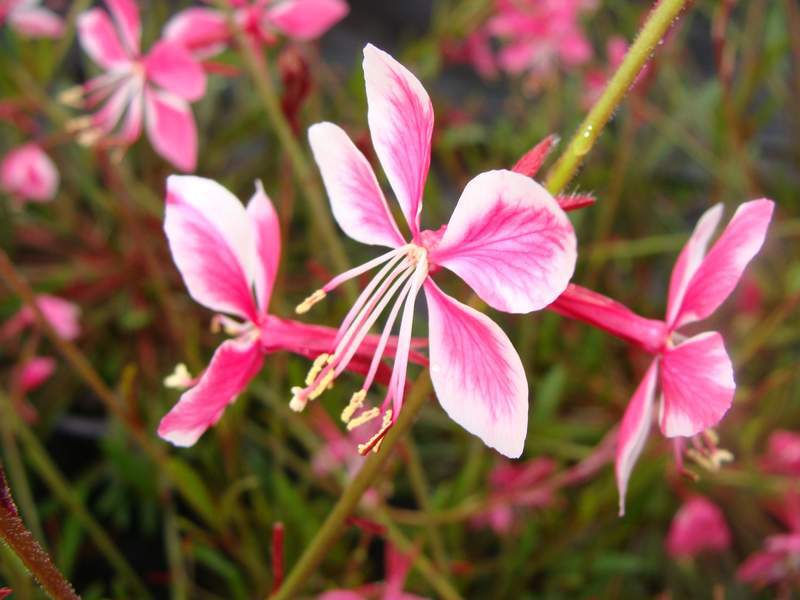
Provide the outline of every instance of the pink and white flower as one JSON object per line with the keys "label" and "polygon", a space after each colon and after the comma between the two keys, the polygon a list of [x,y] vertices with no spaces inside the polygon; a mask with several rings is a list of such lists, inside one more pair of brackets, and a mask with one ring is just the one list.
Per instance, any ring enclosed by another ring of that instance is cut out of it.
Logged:
{"label": "pink and white flower", "polygon": [[[80,327],[79,323],[80,309],[77,305],[52,295],[41,294],[36,296],[36,304],[48,322],[55,330],[59,336],[67,340],[74,340],[80,333]],[[0,339],[7,339],[18,335],[27,328],[37,326],[36,317],[32,308],[28,306],[24,306],[0,328]]]}
{"label": "pink and white flower", "polygon": [[27,143],[11,150],[4,156],[0,165],[0,187],[15,198],[22,201],[39,202],[48,202],[54,198],[59,184],[59,173],[56,166],[42,148],[34,143]]}
{"label": "pink and white flower", "polygon": [[[280,258],[281,243],[279,223],[273,205],[258,182],[256,191],[245,208],[234,195],[213,180],[192,176],[173,176],[168,177],[164,228],[174,261],[192,298],[204,306],[219,313],[213,321],[232,337],[218,347],[205,373],[193,380],[184,372],[169,380],[191,386],[161,422],[158,431],[161,437],[178,446],[192,446],[205,431],[219,420],[228,404],[232,403],[261,368],[265,355],[284,349],[308,358],[331,349],[337,330],[279,318],[268,313],[268,308]],[[357,352],[351,368],[360,372],[365,370],[366,357],[371,357],[378,343],[370,336]],[[390,341],[390,351],[394,352],[396,342]]]}
{"label": "pink and white flower", "polygon": [[40,0],[0,0],[0,25],[7,23],[15,30],[27,38],[58,38],[63,34],[64,28],[63,20],[58,15],[46,8],[42,7]]}
{"label": "pink and white flower", "polygon": [[369,110],[368,119],[374,148],[394,191],[411,234],[407,242],[392,215],[370,164],[341,128],[331,123],[318,123],[309,129],[309,141],[327,190],[336,222],[353,239],[369,245],[388,246],[391,250],[334,278],[296,308],[301,314],[343,282],[380,266],[340,326],[334,353],[319,357],[305,387],[294,388],[291,405],[296,411],[321,394],[350,361],[354,351],[387,307],[389,311],[381,340],[387,339],[402,309],[398,348],[389,389],[380,407],[361,410],[384,349],[381,341],[364,384],[341,415],[345,422],[360,423],[383,414],[381,430],[360,451],[375,449],[402,409],[415,298],[423,289],[428,303],[431,380],[441,405],[452,419],[506,456],[519,457],[527,431],[528,385],[520,359],[505,333],[489,317],[447,295],[430,276],[443,266],[457,274],[493,308],[514,314],[543,309],[565,289],[576,264],[576,239],[570,222],[553,197],[532,179],[506,169],[482,173],[467,184],[448,224],[435,231],[419,229],[423,194],[430,161],[433,109],[423,85],[404,67],[382,50],[366,45],[363,62]]}
{"label": "pink and white flower", "polygon": [[617,447],[616,474],[620,498],[620,514],[624,514],[625,493],[631,471],[643,449],[654,417],[656,392],[660,389],[660,403],[657,417],[662,434],[670,438],[694,436],[718,423],[730,407],[735,390],[732,366],[721,335],[712,331],[688,337],[680,332],[681,328],[710,316],[733,291],[745,268],[763,244],[774,207],[773,201],[762,199],[742,204],[712,248],[706,252],[710,239],[722,216],[722,204],[715,205],[702,216],[676,262],[670,282],[665,321],[642,318],[616,301],[576,285],[570,285],[550,308],[561,314],[587,322],[641,347],[656,356],[629,403],[622,421]]}
{"label": "pink and white flower", "polygon": [[685,501],[672,520],[666,542],[666,550],[672,558],[684,558],[693,557],[707,551],[724,551],[730,547],[731,539],[730,532],[721,510],[712,502],[701,496],[694,496]]}
{"label": "pink and white flower", "polygon": [[92,145],[103,137],[108,145],[129,146],[140,136],[143,125],[156,152],[181,170],[189,172],[195,170],[197,155],[197,130],[189,103],[201,99],[206,89],[206,77],[202,67],[182,45],[168,40],[159,40],[145,55],[140,50],[141,26],[138,5],[132,0],[104,0],[109,12],[94,7],[78,17],[78,36],[84,50],[105,73],[92,79],[80,87],[69,90],[62,95],[63,102],[91,110],[103,104],[93,115],[74,120],[70,127],[81,132],[79,141]]}
{"label": "pink and white flower", "polygon": [[[349,8],[345,0],[229,0],[236,21],[256,46],[275,44],[278,34],[300,41],[315,40],[348,14]],[[214,9],[202,7],[192,7],[176,14],[167,23],[164,30],[165,39],[179,43],[199,57],[211,56],[223,50],[230,41],[233,35],[224,14]]]}

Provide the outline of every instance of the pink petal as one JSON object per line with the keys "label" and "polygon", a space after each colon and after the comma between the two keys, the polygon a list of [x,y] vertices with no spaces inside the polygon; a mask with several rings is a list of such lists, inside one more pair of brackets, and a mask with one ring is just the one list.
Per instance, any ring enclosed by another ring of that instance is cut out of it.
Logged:
{"label": "pink petal", "polygon": [[404,241],[389,210],[385,199],[370,164],[341,128],[331,123],[318,123],[309,128],[309,141],[329,197],[334,216],[340,226],[348,236],[362,243],[395,247],[402,245]]}
{"label": "pink petal", "polygon": [[731,538],[729,530],[721,510],[715,504],[700,496],[695,496],[686,501],[676,514],[671,523],[666,543],[667,552],[674,558],[695,556],[706,551],[724,551],[730,546]]}
{"label": "pink petal", "polygon": [[730,222],[688,282],[684,296],[674,322],[674,328],[708,317],[731,293],[736,286],[746,266],[763,245],[774,208],[774,204],[771,200],[761,199],[742,204],[737,210]]}
{"label": "pink petal", "polygon": [[566,289],[548,308],[558,314],[590,324],[624,340],[635,343],[650,353],[659,352],[667,339],[667,331],[665,322],[645,318],[638,315],[619,302],[586,288],[570,283]]}
{"label": "pink petal", "polygon": [[202,56],[211,56],[223,50],[231,36],[225,16],[212,9],[196,7],[191,7],[176,14],[170,18],[165,26],[163,38],[181,45],[192,52]]}
{"label": "pink petal", "polygon": [[528,386],[521,360],[505,333],[487,316],[443,293],[429,278],[425,285],[429,316],[430,369],[433,385],[440,403],[449,416],[468,431],[481,438],[485,444],[512,458],[520,457],[527,432],[528,410]]}
{"label": "pink petal", "polygon": [[541,309],[557,298],[565,289],[574,271],[576,260],[576,239],[571,223],[550,194],[541,186],[526,176],[509,171],[500,170],[482,173],[469,182],[463,192],[439,244],[431,253],[430,261],[452,270],[468,283],[485,302],[499,310],[520,313]]}
{"label": "pink petal", "polygon": [[143,63],[149,80],[187,101],[197,101],[205,94],[206,86],[206,76],[201,66],[192,56],[187,49],[174,42],[166,41],[159,41],[149,52]]}
{"label": "pink petal", "polygon": [[182,275],[191,297],[210,309],[236,315],[254,322],[257,317],[251,286],[255,278],[256,260],[256,244],[251,223],[245,209],[234,195],[214,181],[198,177],[173,175],[167,178],[167,194],[164,227],[175,263]]}
{"label": "pink petal", "polygon": [[159,436],[177,446],[187,447],[192,446],[207,429],[218,422],[227,406],[235,400],[261,368],[263,361],[263,354],[257,342],[232,339],[224,342],[218,347],[207,369],[196,386],[184,393],[177,404],[162,420],[158,429]]}
{"label": "pink petal", "polygon": [[300,40],[309,40],[319,37],[339,21],[350,11],[346,2],[342,0],[285,0],[268,8],[268,15],[269,21],[286,35],[292,38]]}
{"label": "pink petal", "polygon": [[95,8],[81,14],[77,21],[77,27],[79,40],[84,50],[96,64],[106,69],[118,66],[129,64],[132,59],[123,47],[112,22],[106,12],[99,8]]}
{"label": "pink petal", "polygon": [[53,199],[57,191],[59,183],[59,173],[54,163],[40,147],[32,142],[13,149],[4,156],[0,165],[0,186],[7,192],[22,199],[40,202],[45,202]]}
{"label": "pink petal", "polygon": [[280,223],[271,200],[266,194],[261,181],[256,181],[256,191],[249,201],[246,210],[252,226],[258,260],[254,269],[255,285],[259,308],[262,313],[266,313],[276,277],[280,259],[281,249],[281,238]]}
{"label": "pink petal", "polygon": [[10,23],[15,30],[28,37],[33,38],[58,38],[64,33],[64,24],[62,19],[47,8],[33,7],[24,7],[17,10],[12,10],[8,18]]}
{"label": "pink petal", "polygon": [[[80,309],[76,304],[52,295],[43,294],[36,297],[36,303],[48,321],[60,336],[67,340],[73,340],[80,335]],[[34,322],[33,316],[31,313],[31,322]]]}
{"label": "pink petal", "polygon": [[749,556],[737,569],[736,576],[739,581],[763,585],[777,581],[783,578],[787,572],[787,568],[785,564],[786,558],[785,554],[779,552],[761,551]]}
{"label": "pink petal", "polygon": [[33,357],[24,364],[17,375],[19,388],[24,393],[29,393],[42,385],[45,381],[51,377],[56,368],[56,363],[54,359],[49,357]]}
{"label": "pink petal", "polygon": [[347,590],[333,590],[322,593],[317,600],[365,600],[365,596],[353,591]]}
{"label": "pink petal", "polygon": [[771,472],[800,477],[800,434],[786,430],[777,430],[769,435],[764,461],[765,469]]}
{"label": "pink petal", "polygon": [[140,51],[141,27],[138,7],[135,0],[104,0],[116,24],[122,40],[130,55],[138,55]]}
{"label": "pink petal", "polygon": [[148,137],[157,153],[182,171],[191,172],[195,170],[197,157],[197,131],[193,115],[187,102],[179,97],[165,92],[145,89],[145,123]]}
{"label": "pink petal", "polygon": [[413,74],[388,54],[369,44],[364,49],[364,59],[363,63],[368,104],[368,121],[375,150],[414,236],[419,233],[419,216],[424,188],[430,162],[431,140],[434,118],[432,105],[425,89]]}
{"label": "pink petal", "polygon": [[702,262],[709,242],[721,218],[723,210],[723,204],[716,204],[701,216],[693,232],[681,251],[671,273],[666,318],[667,323],[673,324],[683,302],[688,284]]}
{"label": "pink petal", "polygon": [[626,491],[631,472],[643,449],[652,424],[655,390],[658,368],[658,359],[650,365],[644,377],[630,401],[623,417],[618,436],[615,468],[619,499],[619,515],[624,517]]}
{"label": "pink petal", "polygon": [[661,371],[662,404],[659,422],[663,434],[668,437],[682,436],[687,437],[695,435],[710,427],[714,426],[720,421],[731,405],[735,390],[732,365],[721,336],[716,332],[705,332],[684,341],[674,348],[666,350],[663,355]]}

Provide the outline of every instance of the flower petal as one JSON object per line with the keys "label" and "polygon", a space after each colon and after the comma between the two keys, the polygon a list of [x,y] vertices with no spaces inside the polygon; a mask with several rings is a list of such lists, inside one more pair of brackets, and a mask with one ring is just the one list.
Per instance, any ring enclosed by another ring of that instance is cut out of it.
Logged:
{"label": "flower petal", "polygon": [[673,323],[675,328],[707,317],[719,307],[735,288],[746,266],[763,245],[775,204],[765,198],[744,203],[739,207],[728,225],[688,281]]}
{"label": "flower petal", "polygon": [[192,446],[207,429],[218,422],[227,406],[235,400],[261,368],[263,361],[263,354],[257,341],[245,341],[238,339],[231,339],[224,342],[218,347],[207,369],[203,374],[196,386],[184,393],[177,404],[162,420],[158,429],[159,436],[177,446],[187,447]]}
{"label": "flower petal", "polygon": [[720,421],[731,405],[735,390],[732,365],[720,334],[716,332],[705,332],[684,341],[674,348],[666,350],[663,355],[661,371],[662,404],[659,422],[663,434],[668,437],[682,436],[687,437],[695,435],[710,427],[714,426]]}
{"label": "flower petal", "polygon": [[318,123],[309,128],[309,141],[325,185],[336,221],[348,236],[362,243],[395,247],[402,245],[404,241],[389,210],[385,199],[370,164],[341,128],[331,123]]}
{"label": "flower petal", "polygon": [[255,285],[259,308],[262,313],[266,313],[274,284],[279,264],[281,251],[281,238],[280,223],[272,203],[265,192],[261,181],[256,181],[256,191],[249,201],[246,210],[252,226],[258,259],[254,269]]}
{"label": "flower petal", "polygon": [[658,360],[654,360],[649,368],[630,401],[623,417],[618,436],[615,468],[619,499],[619,515],[624,517],[626,491],[631,472],[643,449],[652,424],[655,389],[658,370]]}
{"label": "flower petal", "polygon": [[668,554],[674,558],[691,557],[707,551],[725,551],[730,545],[730,532],[722,512],[717,505],[701,496],[694,496],[687,500],[681,507],[672,520],[665,544]]}
{"label": "flower petal", "polygon": [[28,37],[33,38],[58,38],[64,33],[64,24],[62,19],[57,15],[48,9],[39,7],[24,7],[17,10],[12,10],[8,17],[9,21],[15,30]]}
{"label": "flower petal", "polygon": [[570,221],[547,191],[527,176],[499,169],[480,174],[467,184],[449,222],[440,243],[431,254],[430,260],[455,272],[473,288],[481,298],[494,308],[508,312],[523,313],[544,308],[564,291],[574,271],[576,260],[576,238]]}
{"label": "flower petal", "polygon": [[141,26],[138,6],[134,0],[104,0],[116,24],[123,43],[127,48],[131,55],[138,55],[140,51]]}
{"label": "flower petal", "polygon": [[56,367],[56,361],[50,357],[42,357],[34,356],[23,364],[15,374],[16,380],[16,384],[23,393],[28,393],[33,391],[50,378],[55,371]]}
{"label": "flower petal", "polygon": [[430,371],[434,388],[440,403],[449,416],[468,431],[481,438],[485,444],[512,458],[519,457],[523,450],[528,418],[528,384],[520,358],[502,329],[484,314],[444,294],[429,278],[425,285],[429,316]]}
{"label": "flower petal", "polygon": [[175,95],[150,89],[145,89],[145,123],[148,137],[157,153],[182,171],[191,172],[195,170],[197,157],[197,131],[193,115],[187,102]]}
{"label": "flower petal", "polygon": [[170,18],[165,25],[163,39],[178,43],[193,53],[203,56],[211,56],[223,50],[231,35],[225,16],[216,10],[198,7],[191,7],[179,12]]}
{"label": "flower petal", "polygon": [[78,18],[77,25],[79,41],[84,50],[96,64],[106,69],[130,63],[131,59],[129,54],[124,50],[114,25],[106,12],[99,8],[95,8],[81,14]]}
{"label": "flower petal", "polygon": [[245,209],[235,196],[213,180],[198,177],[173,175],[168,178],[164,228],[174,260],[193,299],[213,310],[236,315],[256,321],[256,311],[251,290],[256,264],[256,244],[251,224]]}
{"label": "flower petal", "polygon": [[40,202],[45,202],[53,199],[57,191],[59,183],[59,173],[54,163],[44,151],[37,145],[33,143],[28,143],[11,150],[5,155],[0,163],[0,185],[5,191],[22,199]]}
{"label": "flower petal", "polygon": [[430,98],[422,85],[414,75],[388,54],[367,43],[363,63],[368,104],[368,121],[374,147],[414,237],[419,233],[419,217],[424,187],[429,167],[434,116]]}
{"label": "flower petal", "polygon": [[268,9],[268,16],[271,23],[289,37],[300,40],[311,40],[322,35],[346,15],[350,11],[347,3],[342,0],[285,0]]}
{"label": "flower petal", "polygon": [[174,42],[166,41],[160,41],[154,45],[145,58],[144,63],[148,80],[152,81],[167,90],[188,101],[195,101],[199,99],[205,94],[206,86],[206,76],[201,66],[192,56],[187,49]]}

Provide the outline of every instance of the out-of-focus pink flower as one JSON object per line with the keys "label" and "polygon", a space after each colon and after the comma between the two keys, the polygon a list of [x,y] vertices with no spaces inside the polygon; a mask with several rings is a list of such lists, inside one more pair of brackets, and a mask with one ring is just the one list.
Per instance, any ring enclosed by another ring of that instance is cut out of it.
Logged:
{"label": "out-of-focus pink flower", "polygon": [[106,145],[128,146],[140,136],[143,125],[156,152],[181,170],[189,172],[195,170],[197,155],[197,130],[189,103],[199,100],[206,92],[206,77],[202,67],[182,45],[166,40],[158,41],[145,55],[140,51],[141,28],[138,5],[132,0],[105,0],[109,13],[99,8],[91,9],[78,17],[78,34],[82,47],[95,63],[106,71],[79,87],[65,91],[61,98],[65,103],[90,110],[100,106],[92,115],[73,120],[70,128],[81,132],[78,141],[91,145],[102,139]]}
{"label": "out-of-focus pink flower", "polygon": [[11,588],[3,587],[4,588],[0,588],[0,600],[3,600],[8,597],[14,592]]}
{"label": "out-of-focus pink flower", "polygon": [[[295,388],[291,406],[298,411],[323,392],[349,363],[352,351],[391,304],[381,339],[387,339],[402,308],[399,343],[389,388],[381,406],[363,410],[358,416],[373,380],[373,368],[343,414],[345,422],[367,420],[382,415],[382,429],[360,451],[374,450],[399,415],[403,402],[415,299],[423,288],[428,305],[431,378],[439,402],[453,420],[503,454],[515,458],[521,454],[527,429],[528,386],[521,360],[503,330],[482,313],[450,297],[436,285],[430,275],[444,266],[458,275],[490,306],[507,312],[524,313],[544,308],[564,290],[574,270],[577,240],[569,220],[554,198],[541,186],[522,174],[504,170],[482,173],[468,183],[447,225],[435,231],[419,229],[423,192],[429,168],[434,111],[425,89],[412,73],[386,53],[368,44],[364,50],[364,67],[368,105],[368,121],[374,147],[410,229],[411,241],[403,239],[369,162],[339,126],[322,122],[309,128],[309,141],[327,190],[335,220],[350,238],[368,245],[388,246],[391,250],[366,263],[337,276],[296,308],[302,314],[346,280],[381,267],[340,326],[335,353],[321,356],[305,387]],[[384,350],[381,344],[372,362],[377,367]]]}
{"label": "out-of-focus pink flower", "polygon": [[626,40],[620,36],[614,36],[608,40],[606,48],[607,64],[602,67],[592,68],[587,70],[584,76],[584,86],[582,98],[582,103],[585,108],[589,108],[594,105],[602,93],[608,80],[617,69],[622,62],[627,51],[628,45]]}
{"label": "out-of-focus pink flower", "polygon": [[51,377],[56,367],[56,363],[54,359],[50,357],[33,357],[22,365],[16,374],[18,387],[22,392],[27,394],[42,385],[45,381]]}
{"label": "out-of-focus pink flower", "polygon": [[[80,309],[77,305],[57,297],[45,294],[36,296],[36,304],[47,320],[60,336],[67,340],[73,340],[79,335],[80,331],[79,319],[80,315]],[[37,325],[34,311],[28,306],[24,306],[4,324],[0,332],[0,339],[6,339],[18,335],[26,328]]]}
{"label": "out-of-focus pink flower", "polygon": [[0,165],[0,185],[2,189],[21,201],[44,202],[51,201],[55,196],[59,183],[59,174],[55,165],[43,149],[34,143],[28,143],[11,150],[4,156]]}
{"label": "out-of-focus pink flower", "polygon": [[[275,43],[279,34],[300,41],[312,40],[322,35],[349,13],[349,5],[343,0],[230,0],[236,22],[247,34],[254,45],[271,45]],[[165,38],[180,44],[199,57],[208,57],[220,52],[229,42],[232,36],[225,15],[218,11],[209,8],[193,7],[177,13],[167,23],[164,30]]]}
{"label": "out-of-focus pink flower", "polygon": [[723,515],[720,509],[712,502],[701,496],[695,496],[685,501],[672,520],[666,543],[666,549],[670,556],[674,558],[693,557],[703,552],[717,550],[725,550],[730,546],[731,536]]}
{"label": "out-of-focus pink flower", "polygon": [[425,600],[425,598],[417,595],[404,592],[405,583],[411,564],[411,558],[400,552],[387,542],[385,553],[385,581],[365,585],[353,590],[331,590],[320,595],[317,600]]}
{"label": "out-of-focus pink flower", "polygon": [[754,315],[760,315],[762,310],[764,295],[762,289],[755,277],[744,277],[741,284],[739,293],[737,295],[737,310],[742,313]]}
{"label": "out-of-focus pink flower", "polygon": [[560,65],[569,68],[586,63],[592,57],[593,51],[579,21],[581,14],[593,9],[597,2],[584,0],[496,0],[496,13],[487,23],[488,32],[500,39],[502,46],[496,59],[500,67],[511,75],[528,74],[532,82],[536,84],[550,77]]}
{"label": "out-of-focus pink flower", "polygon": [[[279,223],[272,204],[259,181],[246,208],[227,190],[213,180],[190,176],[172,176],[167,179],[167,195],[164,227],[174,261],[193,300],[221,314],[214,319],[232,337],[219,346],[202,376],[193,381],[183,373],[177,377],[193,385],[162,420],[158,429],[159,436],[178,446],[192,446],[205,431],[220,419],[227,405],[234,401],[260,369],[266,354],[284,350],[308,357],[330,350],[337,332],[333,329],[278,318],[268,313],[268,307],[279,263],[281,244]],[[378,343],[374,336],[369,336],[353,351],[355,356],[351,369],[363,372]],[[396,347],[396,340],[389,343],[390,354]]]}
{"label": "out-of-focus pink flower", "polygon": [[444,55],[447,59],[455,63],[470,63],[480,75],[488,80],[497,76],[498,68],[492,50],[488,33],[484,27],[472,31],[463,41],[448,41],[443,48]]}
{"label": "out-of-focus pink flower", "polygon": [[800,434],[791,431],[783,430],[777,430],[770,434],[767,444],[767,451],[762,463],[765,469],[771,472],[789,476],[800,476]]}
{"label": "out-of-focus pink flower", "polygon": [[658,417],[661,432],[668,437],[691,437],[717,424],[730,407],[735,390],[732,366],[720,333],[706,332],[688,338],[679,331],[684,326],[709,317],[732,292],[747,265],[763,244],[774,207],[773,201],[761,199],[742,204],[709,252],[705,252],[722,215],[722,204],[717,204],[703,215],[678,258],[671,276],[665,321],[647,319],[637,315],[618,302],[587,289],[572,284],[550,307],[558,313],[587,322],[641,347],[656,356],[628,405],[620,428],[616,464],[616,472],[620,498],[620,514],[624,514],[624,499],[630,473],[643,448],[652,424],[657,384],[660,383],[661,401]]}
{"label": "out-of-focus pink flower", "polygon": [[62,36],[64,29],[64,23],[60,17],[48,9],[41,6],[40,0],[0,0],[0,25],[7,22],[11,27],[24,36],[31,38],[56,38]]}

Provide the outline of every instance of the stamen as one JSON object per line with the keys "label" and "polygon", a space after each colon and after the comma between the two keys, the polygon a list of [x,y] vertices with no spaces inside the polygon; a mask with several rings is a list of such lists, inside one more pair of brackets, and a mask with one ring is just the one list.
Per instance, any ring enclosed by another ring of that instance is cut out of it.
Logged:
{"label": "stamen", "polygon": [[310,310],[314,305],[322,300],[326,297],[326,293],[323,289],[318,289],[295,308],[295,312],[298,314],[304,314]]}
{"label": "stamen", "polygon": [[187,367],[184,363],[178,363],[171,374],[164,378],[163,383],[166,388],[184,390],[192,385],[193,379]]}
{"label": "stamen", "polygon": [[74,86],[61,92],[58,97],[58,101],[61,103],[74,108],[83,108],[83,96],[84,94],[82,86]]}
{"label": "stamen", "polygon": [[354,414],[363,404],[367,391],[366,389],[362,389],[353,394],[348,405],[343,410],[341,414],[341,419],[344,423],[348,423]]}
{"label": "stamen", "polygon": [[302,412],[307,404],[307,399],[304,388],[297,386],[291,388],[292,397],[289,404],[290,409],[296,412]]}
{"label": "stamen", "polygon": [[329,368],[319,379],[316,385],[308,394],[308,399],[313,400],[320,396],[332,384],[336,374],[332,368]]}
{"label": "stamen", "polygon": [[323,353],[316,358],[306,377],[305,382],[306,386],[311,386],[326,364],[329,364],[331,357],[328,353]]}
{"label": "stamen", "polygon": [[65,124],[65,128],[67,132],[72,133],[76,133],[81,131],[92,126],[92,120],[91,116],[85,115],[84,116],[76,117],[67,121]]}
{"label": "stamen", "polygon": [[377,407],[373,407],[363,412],[357,416],[353,418],[347,423],[347,428],[349,432],[356,428],[372,420],[380,415],[380,411]]}
{"label": "stamen", "polygon": [[77,136],[76,140],[78,144],[86,147],[90,147],[95,145],[99,141],[103,135],[102,131],[93,127],[81,132]]}
{"label": "stamen", "polygon": [[371,450],[376,453],[377,453],[380,448],[383,439],[386,433],[392,424],[392,409],[387,409],[384,414],[381,428],[367,443],[357,445],[359,454],[364,455]]}
{"label": "stamen", "polygon": [[325,284],[322,289],[327,293],[339,286],[343,282],[353,278],[366,272],[381,264],[407,252],[409,246],[405,245],[394,249],[369,261],[342,273],[338,275]]}

